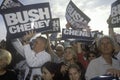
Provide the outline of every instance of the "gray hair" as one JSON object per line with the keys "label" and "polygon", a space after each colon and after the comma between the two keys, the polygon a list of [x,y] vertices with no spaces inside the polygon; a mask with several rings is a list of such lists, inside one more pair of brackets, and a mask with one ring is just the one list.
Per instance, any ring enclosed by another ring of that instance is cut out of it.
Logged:
{"label": "gray hair", "polygon": [[110,41],[114,49],[115,47],[115,42],[112,37],[108,36],[104,36],[100,38],[99,38],[97,42],[97,48],[100,49],[101,43],[103,39],[107,39],[110,40]]}
{"label": "gray hair", "polygon": [[9,65],[11,62],[12,58],[11,53],[6,50],[2,49],[0,49],[0,59],[3,59],[7,62],[4,64]]}

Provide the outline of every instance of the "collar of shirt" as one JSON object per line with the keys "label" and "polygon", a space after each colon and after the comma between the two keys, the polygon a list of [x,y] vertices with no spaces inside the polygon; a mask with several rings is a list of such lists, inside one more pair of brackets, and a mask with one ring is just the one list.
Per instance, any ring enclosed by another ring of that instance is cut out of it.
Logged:
{"label": "collar of shirt", "polygon": [[45,50],[42,51],[34,54],[36,55],[34,56],[38,56],[45,53]]}
{"label": "collar of shirt", "polygon": [[[99,57],[100,59],[101,64],[108,65],[109,65],[102,56]],[[112,65],[115,65],[117,61],[117,59],[116,61],[113,57],[112,60]]]}

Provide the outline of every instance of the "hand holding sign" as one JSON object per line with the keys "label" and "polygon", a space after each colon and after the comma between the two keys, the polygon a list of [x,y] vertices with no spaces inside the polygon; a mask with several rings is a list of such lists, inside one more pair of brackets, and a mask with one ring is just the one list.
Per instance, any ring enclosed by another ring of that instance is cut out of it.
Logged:
{"label": "hand holding sign", "polygon": [[115,69],[111,68],[113,69],[108,69],[107,72],[107,74],[109,74],[115,77],[120,77],[120,70]]}
{"label": "hand holding sign", "polygon": [[23,43],[24,44],[25,44],[29,43],[30,39],[37,34],[36,33],[36,32],[32,30],[33,31],[26,32],[26,34],[22,37]]}

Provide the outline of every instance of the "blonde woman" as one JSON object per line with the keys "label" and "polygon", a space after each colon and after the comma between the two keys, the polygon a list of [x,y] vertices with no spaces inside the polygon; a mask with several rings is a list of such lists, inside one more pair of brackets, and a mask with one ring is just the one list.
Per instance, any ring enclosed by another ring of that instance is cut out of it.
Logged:
{"label": "blonde woman", "polygon": [[66,65],[61,67],[61,72],[65,72],[65,70],[69,71],[68,70],[67,68],[71,65],[76,64],[78,65],[80,69],[83,69],[81,71],[82,75],[81,76],[82,80],[84,80],[84,76],[85,70],[82,64],[78,62],[77,54],[75,52],[72,47],[66,47],[64,51],[64,59],[65,63],[64,61],[65,64]]}
{"label": "blonde woman", "polygon": [[11,62],[12,58],[11,53],[6,50],[2,49],[0,49],[0,80],[18,80],[17,77],[16,73],[12,70],[8,70],[7,67]]}

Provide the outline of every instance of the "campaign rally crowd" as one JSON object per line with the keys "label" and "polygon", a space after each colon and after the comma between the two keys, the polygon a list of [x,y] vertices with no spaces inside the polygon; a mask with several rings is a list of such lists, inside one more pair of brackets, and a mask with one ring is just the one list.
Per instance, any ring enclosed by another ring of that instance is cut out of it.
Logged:
{"label": "campaign rally crowd", "polygon": [[[48,37],[43,36],[41,35],[31,40],[32,37],[36,35],[36,31],[28,31],[30,32],[26,33],[23,37],[12,40],[11,44],[6,42],[8,41],[1,41],[0,46],[0,80],[90,80],[100,76],[107,76],[107,78],[114,78],[117,80],[119,80],[120,74],[120,49],[119,44],[115,42],[115,41],[112,37],[108,36],[103,36],[95,41],[93,46],[89,46],[79,41],[71,41],[69,44],[65,45],[65,42],[57,42],[56,44],[52,44]],[[112,79],[108,79],[106,80],[110,80]]]}
{"label": "campaign rally crowd", "polygon": [[[60,29],[60,22],[59,18],[52,18],[50,7],[49,3],[43,3],[28,5],[24,5],[17,0],[3,0],[3,2],[1,5],[0,14],[2,15],[5,22],[7,32],[6,39],[7,40],[2,40],[0,43],[0,80],[120,80],[120,42],[115,35],[116,35],[114,31],[114,27],[119,27],[120,23],[119,21],[120,9],[120,0],[118,0],[112,4],[112,7],[110,16],[108,20],[107,20],[109,32],[109,35],[105,35],[101,32],[97,31],[91,31],[90,26],[88,26],[88,24],[90,20],[91,19],[80,10],[76,6],[71,0],[70,1],[66,9],[66,13],[65,15],[67,23],[65,28],[62,30],[62,34],[58,39],[57,34],[61,32]],[[100,26],[103,27],[105,26]]]}

